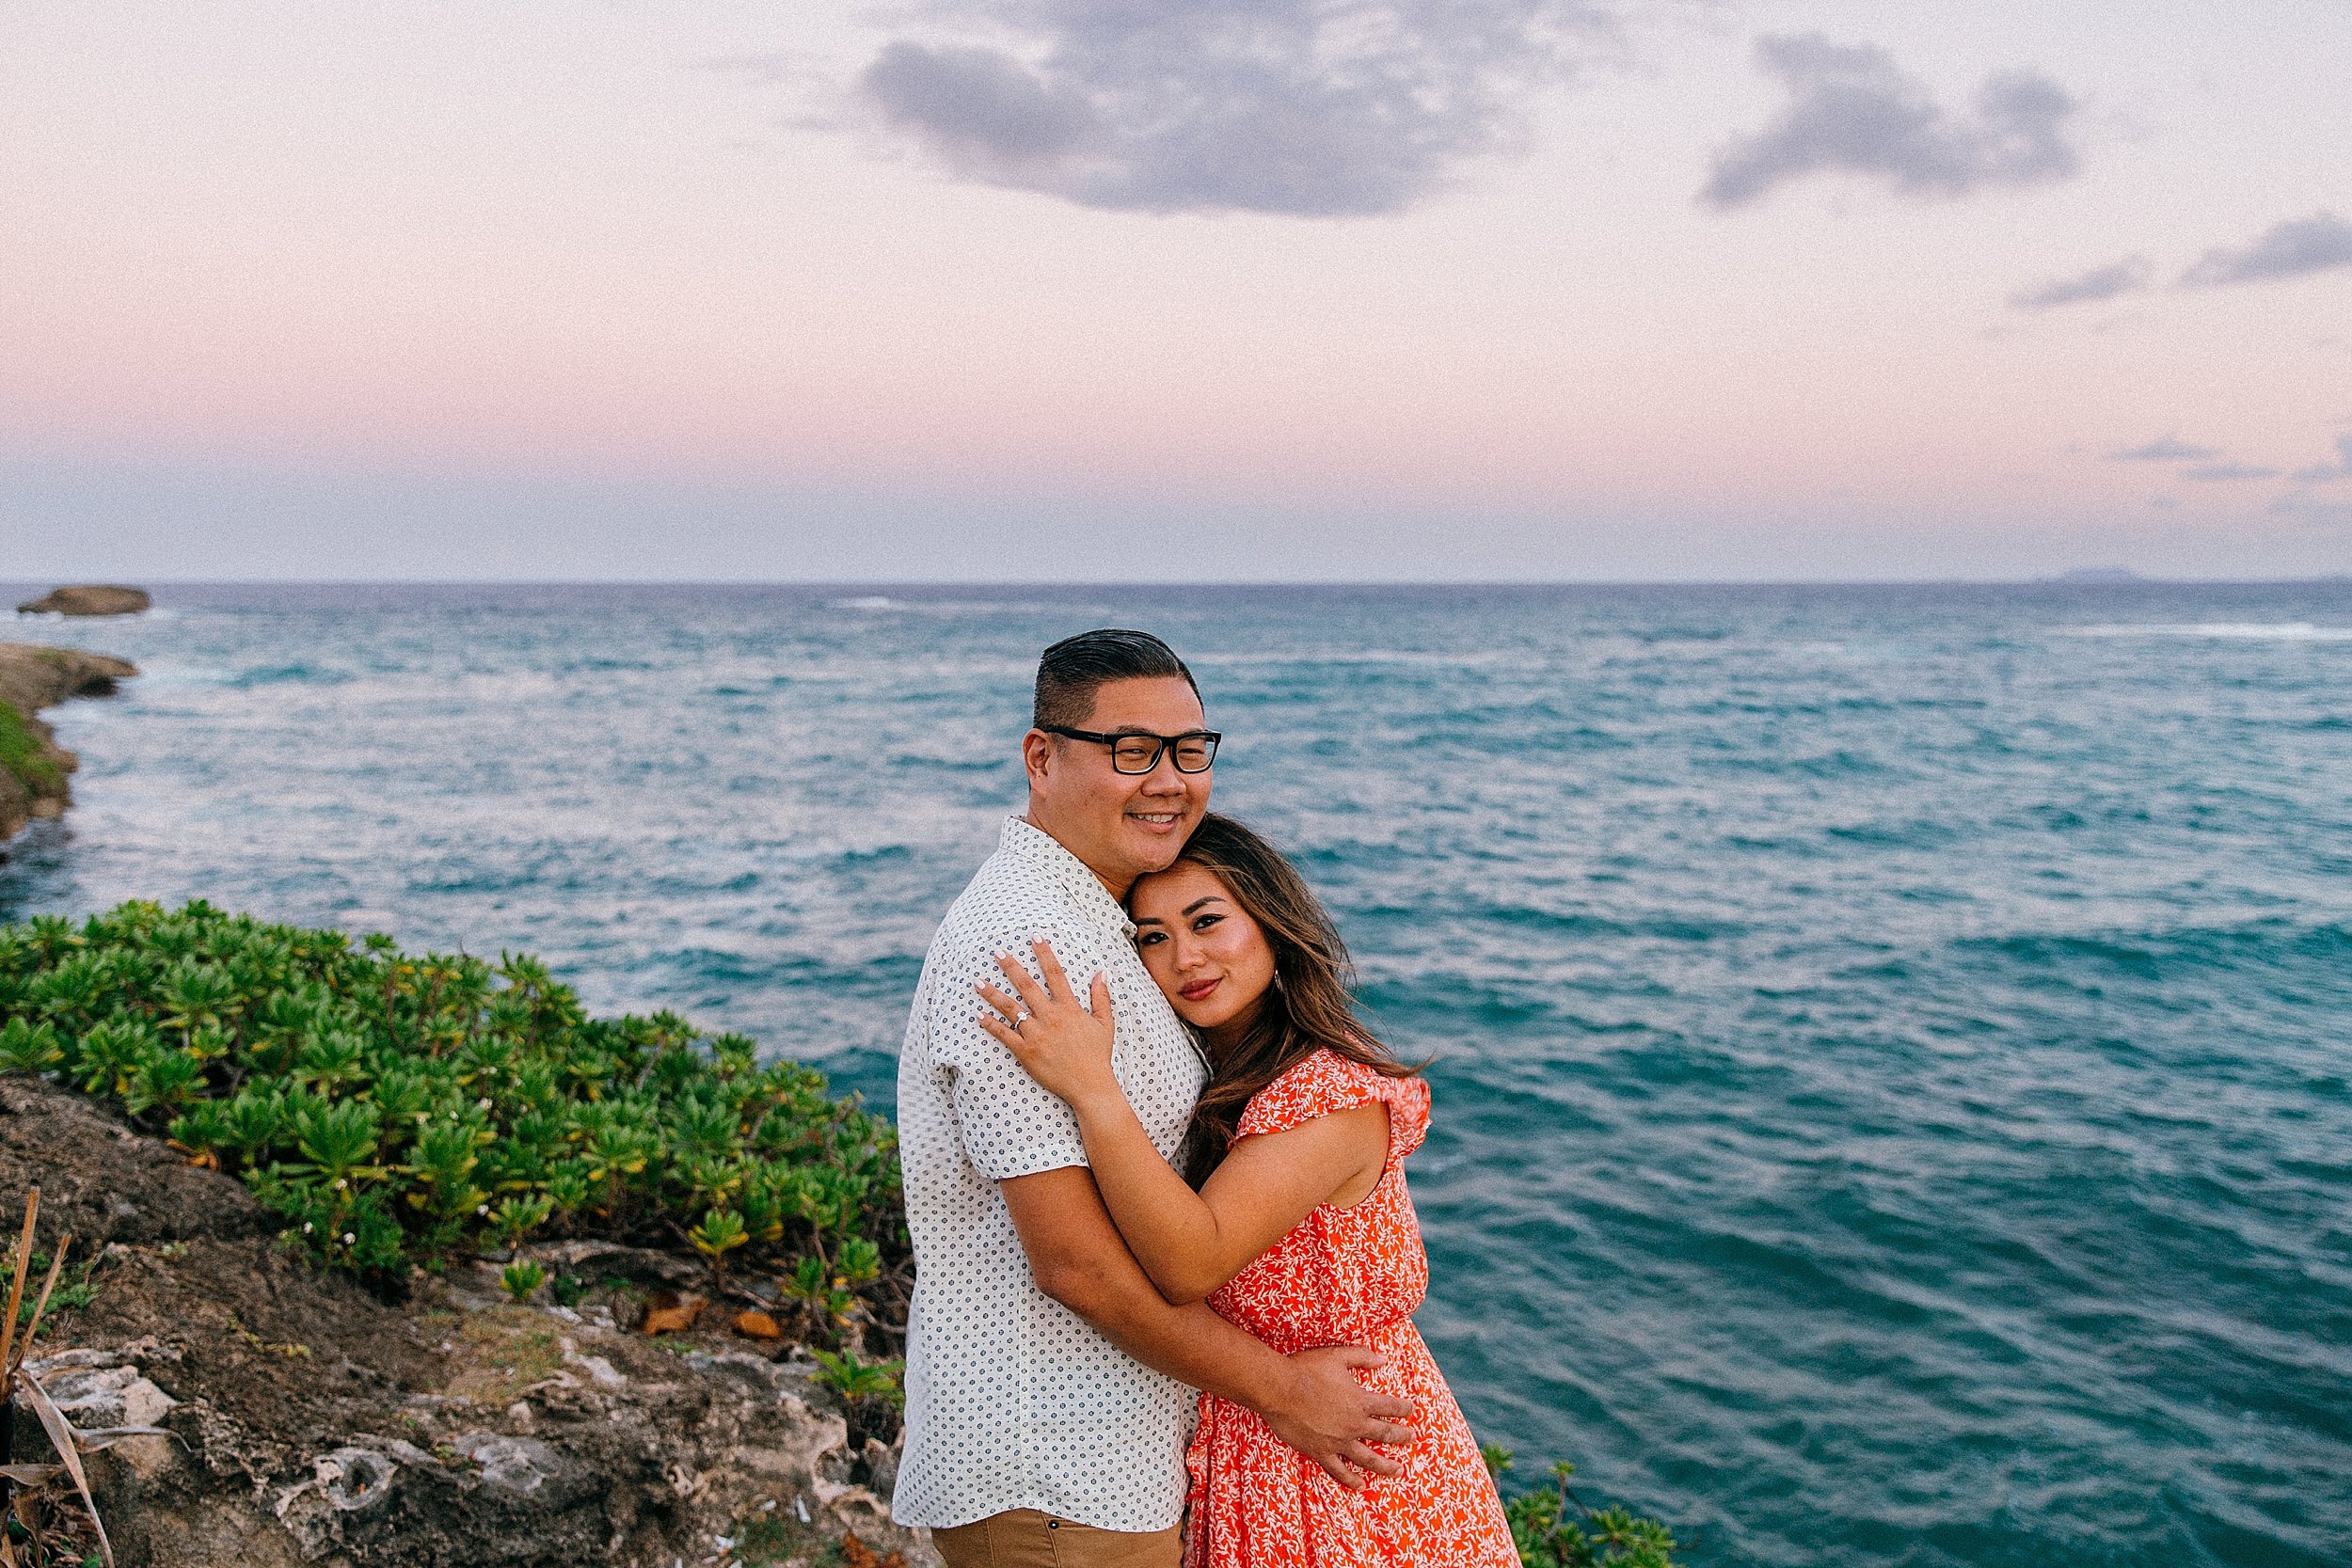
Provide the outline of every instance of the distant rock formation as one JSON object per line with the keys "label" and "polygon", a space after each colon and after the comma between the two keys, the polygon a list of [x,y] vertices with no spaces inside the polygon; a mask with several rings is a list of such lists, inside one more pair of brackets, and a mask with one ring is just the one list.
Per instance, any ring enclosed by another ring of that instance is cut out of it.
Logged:
{"label": "distant rock formation", "polygon": [[53,613],[70,616],[109,616],[142,613],[151,606],[151,594],[138,588],[115,585],[69,585],[56,588],[42,597],[17,606],[21,613]]}
{"label": "distant rock formation", "polygon": [[72,697],[111,694],[118,680],[135,676],[139,671],[128,661],[78,650],[0,642],[0,841],[13,836],[34,818],[58,816],[72,801],[67,778],[79,763],[74,753],[56,744],[51,727],[37,716],[40,710]]}

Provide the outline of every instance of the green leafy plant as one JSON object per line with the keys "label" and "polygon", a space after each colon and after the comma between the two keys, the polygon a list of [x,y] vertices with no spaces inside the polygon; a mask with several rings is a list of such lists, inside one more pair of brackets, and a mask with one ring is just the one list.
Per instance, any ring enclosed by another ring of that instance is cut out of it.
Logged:
{"label": "green leafy plant", "polygon": [[846,1287],[832,1280],[821,1259],[813,1256],[801,1259],[792,1270],[779,1281],[779,1289],[786,1298],[799,1303],[808,1329],[824,1332],[849,1326],[855,1299]]}
{"label": "green leafy plant", "polygon": [[835,1261],[836,1285],[845,1288],[866,1284],[879,1277],[882,1270],[882,1254],[878,1244],[863,1238],[852,1238],[844,1242]]}
{"label": "green leafy plant", "polygon": [[[1621,1507],[1585,1508],[1568,1486],[1575,1466],[1563,1461],[1550,1466],[1550,1482],[1505,1501],[1504,1512],[1524,1568],[1682,1568],[1673,1555],[1678,1543],[1658,1521],[1636,1516]],[[1482,1456],[1497,1480],[1513,1465],[1511,1451],[1493,1445],[1482,1445]]]}
{"label": "green leafy plant", "polygon": [[690,1243],[712,1263],[714,1270],[723,1271],[725,1253],[748,1243],[750,1239],[739,1214],[731,1210],[718,1209],[708,1212],[701,1223],[687,1232]]}
{"label": "green leafy plant", "polygon": [[55,1027],[47,1022],[33,1023],[19,1016],[10,1018],[0,1029],[0,1072],[43,1073],[58,1065],[65,1058]]}
{"label": "green leafy plant", "polygon": [[508,1264],[501,1272],[501,1284],[516,1303],[526,1303],[546,1280],[544,1266],[534,1260],[526,1259]]}
{"label": "green leafy plant", "polygon": [[815,1268],[806,1300],[813,1331],[901,1323],[909,1271],[894,1129],[798,1063],[760,1063],[755,1043],[737,1034],[707,1037],[672,1013],[595,1019],[538,958],[406,954],[390,939],[268,924],[198,901],[176,910],[136,901],[79,922],[51,915],[0,927],[0,1071],[45,1075],[116,1102],[135,1127],[171,1138],[189,1158],[241,1179],[284,1222],[284,1238],[324,1266],[385,1277],[541,1240],[580,1237],[703,1253],[719,1275]]}
{"label": "green leafy plant", "polygon": [[545,1223],[553,1212],[553,1200],[545,1193],[526,1196],[511,1196],[501,1199],[490,1214],[490,1224],[502,1247],[510,1251],[518,1246],[526,1234]]}
{"label": "green leafy plant", "polygon": [[903,1391],[899,1383],[904,1361],[897,1359],[869,1363],[848,1352],[834,1353],[818,1349],[811,1352],[819,1366],[816,1381],[838,1393],[846,1402],[878,1398],[897,1408],[903,1406]]}

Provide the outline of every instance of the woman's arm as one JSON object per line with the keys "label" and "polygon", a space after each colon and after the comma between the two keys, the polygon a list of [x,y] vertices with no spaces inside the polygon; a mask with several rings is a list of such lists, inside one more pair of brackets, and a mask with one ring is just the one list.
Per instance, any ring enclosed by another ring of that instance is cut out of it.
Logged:
{"label": "woman's arm", "polygon": [[1361,1184],[1386,1164],[1388,1133],[1385,1105],[1361,1106],[1322,1117],[1284,1132],[1241,1139],[1200,1193],[1195,1194],[1161,1155],[1129,1105],[1110,1068],[1114,1027],[1106,980],[1098,974],[1091,987],[1091,1010],[1079,1003],[1049,943],[1035,942],[1042,985],[1009,956],[999,958],[1015,994],[982,986],[980,992],[999,1016],[983,1015],[981,1022],[1039,1082],[1071,1104],[1105,1206],[1137,1259],[1166,1299],[1176,1305],[1201,1300],[1281,1238],[1316,1206]]}

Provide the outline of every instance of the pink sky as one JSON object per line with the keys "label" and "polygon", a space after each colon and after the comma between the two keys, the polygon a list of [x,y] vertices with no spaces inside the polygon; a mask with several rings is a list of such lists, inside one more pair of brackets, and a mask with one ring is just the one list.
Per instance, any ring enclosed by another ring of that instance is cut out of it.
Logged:
{"label": "pink sky", "polygon": [[[0,541],[23,576],[1002,577],[1009,559],[1063,577],[2008,577],[2106,562],[2189,576],[2352,570],[2352,27],[2340,6],[2150,7],[1785,5],[1624,9],[1615,31],[1490,82],[1425,127],[1451,147],[1375,189],[1402,154],[1318,114],[1305,176],[1269,198],[1241,152],[1136,131],[1135,87],[1107,72],[1100,6],[948,5],[920,26],[850,8],[517,3],[502,7],[112,4],[21,11],[0,73],[8,222],[0,229]],[[1245,91],[1205,25],[1154,43],[1205,94]],[[1499,0],[1485,36],[1421,39],[1428,60],[1527,36],[1556,6]],[[2059,97],[2021,131],[1978,103],[1988,78],[2024,70]],[[1094,126],[1076,151],[1012,160],[1037,104]],[[2138,283],[2103,299],[2021,309],[2012,295],[2119,267]],[[1735,153],[1768,170],[1762,194],[1726,208],[1698,196]],[[1851,123],[1856,92],[1915,113],[1909,139]],[[894,44],[936,69],[905,89],[868,70]],[[1415,0],[1365,0],[1359,22],[1425,22]],[[961,71],[1013,84],[976,120]],[[2167,436],[2207,458],[2117,460]],[[1216,17],[1218,0],[1170,0],[1164,18]]]}

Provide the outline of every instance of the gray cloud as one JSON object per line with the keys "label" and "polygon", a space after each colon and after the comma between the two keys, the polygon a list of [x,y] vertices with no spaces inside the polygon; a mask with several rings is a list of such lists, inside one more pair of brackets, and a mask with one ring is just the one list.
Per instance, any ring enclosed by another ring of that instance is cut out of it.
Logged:
{"label": "gray cloud", "polygon": [[1939,105],[1926,84],[1903,72],[1885,50],[1872,45],[1840,45],[1814,34],[1765,36],[1756,44],[1759,64],[1784,81],[1791,100],[1772,124],[1721,150],[1700,200],[1725,212],[1756,201],[1782,184],[1820,172],[1839,171],[1884,179],[1902,194],[1924,198],[1963,196],[1985,185],[2020,185],[2062,179],[2075,172],[2078,158],[2062,133],[2076,101],[2050,76],[2026,70],[1997,72],[1980,87],[1973,114],[1957,118]]}
{"label": "gray cloud", "polygon": [[1436,188],[1461,162],[1507,141],[1517,92],[1572,69],[1581,52],[1611,36],[1599,0],[951,0],[929,13],[947,24],[988,30],[989,43],[894,40],[866,67],[858,87],[885,125],[920,142],[955,177],[1053,195],[1088,207],[1165,213],[1246,211],[1324,217],[1397,212]]}
{"label": "gray cloud", "polygon": [[2278,478],[2279,469],[2233,462],[2226,462],[2184,470],[2183,478],[2202,482],[2230,482]]}
{"label": "gray cloud", "polygon": [[2206,461],[2217,459],[2223,455],[2217,450],[2181,442],[2176,436],[2167,435],[2140,447],[2109,453],[2108,460],[2122,462]]}
{"label": "gray cloud", "polygon": [[2309,483],[2352,479],[2352,433],[2336,436],[2335,445],[2340,459],[2335,463],[2319,465],[2297,470],[2289,477],[2296,482]]}
{"label": "gray cloud", "polygon": [[2071,277],[2052,279],[2012,294],[2008,303],[2021,310],[2041,310],[2072,304],[2105,301],[2146,288],[2153,271],[2145,257],[2137,256]]}
{"label": "gray cloud", "polygon": [[958,171],[993,182],[1022,184],[1051,175],[1077,156],[1103,145],[1108,131],[1083,95],[1051,83],[1020,61],[988,49],[931,47],[902,41],[889,44],[866,71],[865,90],[901,122],[919,127]]}
{"label": "gray cloud", "polygon": [[2182,284],[2192,287],[2208,287],[2286,278],[2352,264],[2352,225],[2324,210],[2309,218],[2280,222],[2241,249],[2212,248],[2182,276]]}

